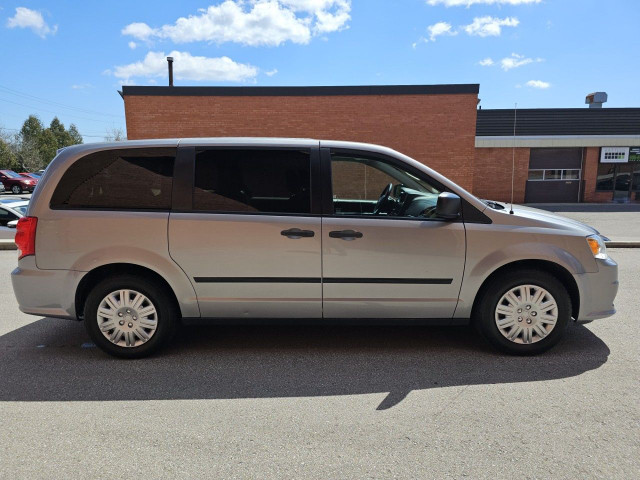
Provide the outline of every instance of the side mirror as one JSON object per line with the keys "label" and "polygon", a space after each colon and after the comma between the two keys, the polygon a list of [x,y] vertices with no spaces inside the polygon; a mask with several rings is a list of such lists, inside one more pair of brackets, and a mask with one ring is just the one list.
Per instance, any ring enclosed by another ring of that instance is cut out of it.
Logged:
{"label": "side mirror", "polygon": [[17,228],[17,226],[18,220],[13,220],[9,222],[8,221],[7,226],[9,228]]}
{"label": "side mirror", "polygon": [[459,196],[453,193],[447,192],[443,192],[438,197],[435,215],[438,218],[449,220],[454,220],[460,217],[461,210],[461,200]]}

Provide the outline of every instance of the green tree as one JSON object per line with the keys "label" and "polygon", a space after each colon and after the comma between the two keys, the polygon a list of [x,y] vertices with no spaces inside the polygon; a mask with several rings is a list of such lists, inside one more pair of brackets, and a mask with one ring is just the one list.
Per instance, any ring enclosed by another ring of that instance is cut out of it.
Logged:
{"label": "green tree", "polygon": [[83,143],[83,138],[78,131],[76,125],[71,123],[68,132],[71,141],[70,145],[81,144]]}
{"label": "green tree", "polygon": [[41,161],[46,165],[54,158],[57,152],[58,148],[58,142],[55,135],[50,128],[46,128],[42,133],[36,143],[40,156]]}
{"label": "green tree", "polygon": [[24,122],[20,132],[21,139],[25,141],[33,141],[38,142],[40,137],[43,133],[44,129],[43,125],[39,118],[35,115],[30,115],[26,121]]}
{"label": "green tree", "polygon": [[18,161],[17,157],[10,144],[1,139],[0,140],[0,168],[13,170],[19,167]]}
{"label": "green tree", "polygon": [[51,131],[54,136],[56,140],[57,148],[62,148],[71,145],[72,140],[63,123],[56,117],[54,117],[50,124],[49,130]]}

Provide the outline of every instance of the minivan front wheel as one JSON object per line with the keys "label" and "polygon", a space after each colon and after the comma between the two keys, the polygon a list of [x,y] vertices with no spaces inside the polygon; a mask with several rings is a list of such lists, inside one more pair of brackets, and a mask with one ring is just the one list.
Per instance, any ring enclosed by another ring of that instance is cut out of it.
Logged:
{"label": "minivan front wheel", "polygon": [[108,354],[124,358],[140,358],[151,354],[156,351],[171,337],[176,321],[176,309],[167,292],[154,282],[135,276],[121,275],[116,277],[105,279],[94,287],[87,298],[84,311],[86,328],[94,343]]}
{"label": "minivan front wheel", "polygon": [[11,188],[13,194],[20,194],[22,193],[22,189],[21,187],[17,185],[13,185]]}
{"label": "minivan front wheel", "polygon": [[475,313],[474,321],[485,338],[493,345],[504,352],[517,355],[528,355],[540,353],[554,346],[562,337],[571,317],[571,300],[565,287],[552,275],[540,270],[517,270],[492,279],[484,291],[484,295]]}

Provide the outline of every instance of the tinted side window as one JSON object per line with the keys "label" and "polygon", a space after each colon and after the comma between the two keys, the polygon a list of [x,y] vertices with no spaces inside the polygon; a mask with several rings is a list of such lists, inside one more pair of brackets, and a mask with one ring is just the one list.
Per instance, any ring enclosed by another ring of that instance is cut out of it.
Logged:
{"label": "tinted side window", "polygon": [[171,194],[176,148],[151,148],[149,149],[121,149],[97,152],[83,157],[70,166],[61,179],[51,199],[51,208],[104,208],[127,209],[149,209],[168,210],[171,206]]}
{"label": "tinted side window", "polygon": [[310,151],[287,150],[211,149],[197,152],[196,156],[193,201],[193,209],[201,211],[282,213],[303,214],[310,213]]}

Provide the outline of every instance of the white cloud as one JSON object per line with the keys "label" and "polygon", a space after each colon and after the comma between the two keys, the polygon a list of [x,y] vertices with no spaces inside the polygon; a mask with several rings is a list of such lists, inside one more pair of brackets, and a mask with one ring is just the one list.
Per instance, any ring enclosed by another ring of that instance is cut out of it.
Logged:
{"label": "white cloud", "polygon": [[478,62],[479,65],[484,66],[493,66],[495,62],[494,62],[492,58],[488,57]]}
{"label": "white cloud", "polygon": [[166,77],[168,72],[166,57],[171,55],[174,59],[174,74],[176,79],[200,81],[218,81],[241,82],[254,81],[259,69],[251,65],[238,63],[225,56],[216,58],[200,56],[193,56],[187,52],[173,51],[167,55],[163,52],[148,52],[143,60],[130,64],[114,67],[112,75],[126,82],[130,82],[132,78],[143,78]]}
{"label": "white cloud", "polygon": [[127,25],[121,32],[122,34],[132,36],[140,40],[147,40],[154,34],[154,30],[146,24],[141,22],[137,22]]}
{"label": "white cloud", "polygon": [[129,48],[133,50],[133,49],[137,48],[137,43],[133,41],[132,41],[128,42],[128,44]]}
{"label": "white cloud", "polygon": [[350,18],[351,0],[226,0],[217,5],[212,5],[205,9],[200,9],[198,14],[178,18],[175,23],[153,28],[145,23],[138,22],[128,25],[122,30],[122,34],[132,36],[138,40],[147,41],[154,39],[169,39],[175,43],[183,43],[203,41],[217,43],[233,42],[251,46],[277,46],[288,41],[299,44],[307,44],[314,35],[345,29]]}
{"label": "white cloud", "polygon": [[45,21],[41,12],[23,7],[17,7],[15,15],[7,20],[7,28],[29,28],[36,34],[43,38],[50,34],[52,35],[56,33],[58,28],[57,24],[51,28]]}
{"label": "white cloud", "polygon": [[277,74],[278,72],[278,70],[274,68],[273,70],[263,72],[268,76],[271,77]]}
{"label": "white cloud", "polygon": [[427,4],[434,6],[441,5],[448,7],[464,6],[469,7],[475,4],[496,5],[512,5],[535,4],[540,3],[542,0],[427,0]]}
{"label": "white cloud", "polygon": [[515,27],[519,24],[519,20],[514,17],[509,17],[502,19],[495,17],[485,16],[483,17],[475,17],[472,23],[463,27],[467,34],[474,36],[486,37],[489,36],[500,36],[503,27]]}
{"label": "white cloud", "polygon": [[505,71],[516,68],[533,63],[539,63],[545,60],[541,58],[528,58],[523,55],[512,53],[510,57],[506,57],[501,60],[500,63],[501,68]]}
{"label": "white cloud", "polygon": [[421,36],[417,41],[412,43],[412,48],[415,49],[416,49],[419,44],[422,43],[428,43],[429,41],[428,39],[423,36]]}
{"label": "white cloud", "polygon": [[81,84],[74,84],[70,87],[75,90],[80,90],[89,88],[93,88],[93,85],[90,83],[85,83]]}
{"label": "white cloud", "polygon": [[429,32],[429,40],[434,41],[439,36],[445,35],[452,36],[457,35],[458,32],[453,30],[451,24],[444,22],[439,22],[433,25],[432,25],[427,28]]}
{"label": "white cloud", "polygon": [[547,89],[552,85],[549,83],[544,81],[538,80],[531,80],[527,82],[526,81],[526,85],[532,88],[543,89]]}

